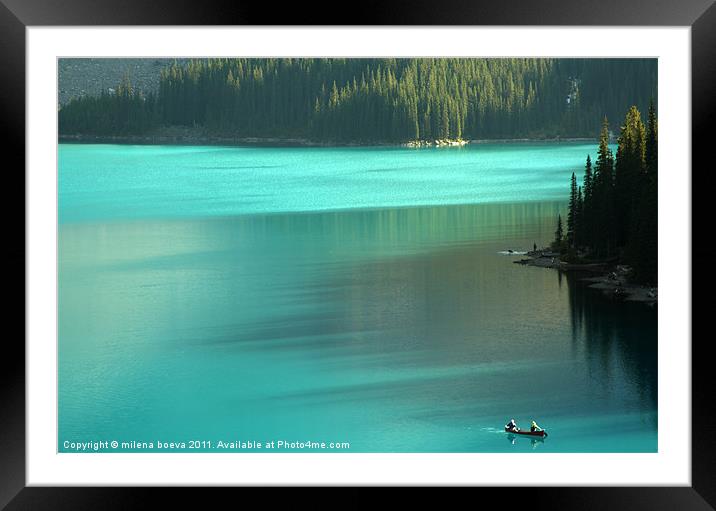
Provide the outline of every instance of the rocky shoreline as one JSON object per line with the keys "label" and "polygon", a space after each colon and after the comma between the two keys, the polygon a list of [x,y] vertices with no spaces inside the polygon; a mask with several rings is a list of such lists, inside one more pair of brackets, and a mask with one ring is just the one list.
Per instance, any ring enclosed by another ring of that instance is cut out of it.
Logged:
{"label": "rocky shoreline", "polygon": [[408,147],[448,147],[463,146],[467,144],[467,140],[457,139],[415,140],[404,143],[361,140],[348,142],[320,141],[297,137],[243,137],[229,134],[213,133],[200,128],[177,126],[163,126],[142,135],[100,135],[78,134],[61,134],[58,138],[59,142],[64,143],[126,144],[137,145],[206,145],[239,146],[294,147],[354,147],[377,146],[393,147],[397,146]]}
{"label": "rocky shoreline", "polygon": [[595,137],[558,137],[530,138],[516,138],[494,139],[477,139],[469,140],[470,143],[477,144],[508,143],[524,143],[547,142],[589,142],[591,143],[595,141]]}
{"label": "rocky shoreline", "polygon": [[465,145],[469,143],[469,141],[462,139],[437,139],[435,140],[415,140],[402,144],[405,147],[460,147]]}
{"label": "rocky shoreline", "polygon": [[612,261],[585,263],[578,264],[561,261],[559,253],[546,250],[527,251],[527,257],[513,262],[517,264],[547,268],[552,268],[562,271],[578,271],[595,273],[596,275],[588,277],[583,277],[579,279],[590,283],[588,287],[602,291],[608,297],[626,301],[639,302],[652,306],[657,303],[658,291],[656,287],[640,285],[630,282],[628,277],[631,271],[628,266],[616,264]]}
{"label": "rocky shoreline", "polygon": [[327,141],[320,141],[296,137],[242,137],[223,134],[210,133],[202,129],[176,126],[158,128],[142,135],[101,135],[79,134],[59,134],[58,141],[62,143],[118,144],[141,145],[210,145],[233,146],[307,147],[351,147],[380,146],[393,147],[397,146],[414,148],[429,147],[462,147],[470,143],[478,144],[497,143],[542,142],[565,142],[592,141],[592,139],[572,138],[537,139],[505,139],[483,140],[448,139],[422,140],[414,140],[402,143],[392,142],[360,141],[343,142]]}
{"label": "rocky shoreline", "polygon": [[141,145],[207,145],[230,146],[259,146],[282,147],[355,147],[367,145],[375,146],[384,145],[395,145],[375,143],[366,144],[354,142],[350,143],[334,143],[322,142],[299,138],[240,137],[187,133],[183,134],[165,133],[155,133],[146,135],[87,135],[83,134],[61,135],[57,138],[60,143],[116,144]]}
{"label": "rocky shoreline", "polygon": [[466,140],[455,140],[445,139],[430,141],[410,141],[402,144],[396,143],[365,141],[344,142],[318,141],[301,138],[255,137],[237,137],[221,135],[211,135],[180,130],[167,131],[163,130],[151,134],[143,135],[88,135],[84,134],[60,135],[58,139],[60,143],[82,143],[148,145],[198,145],[251,146],[292,147],[329,147],[398,146],[415,148],[426,147],[461,147],[467,144]]}

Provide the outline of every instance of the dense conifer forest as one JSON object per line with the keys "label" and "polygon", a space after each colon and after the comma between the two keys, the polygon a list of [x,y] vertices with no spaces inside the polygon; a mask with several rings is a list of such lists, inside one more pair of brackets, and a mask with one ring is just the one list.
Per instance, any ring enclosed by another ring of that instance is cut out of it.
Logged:
{"label": "dense conifer forest", "polygon": [[582,184],[578,185],[576,174],[572,173],[566,232],[562,224],[562,218],[558,216],[553,247],[561,251],[565,260],[572,262],[583,262],[589,259],[614,260],[631,265],[633,269],[632,278],[636,281],[653,285],[657,284],[658,200],[658,125],[654,103],[650,102],[646,124],[642,119],[639,109],[635,105],[629,109],[621,126],[616,155],[609,149],[609,124],[607,118],[603,120],[597,158],[593,165],[589,155],[586,160]]}
{"label": "dense conifer forest", "polygon": [[200,129],[207,134],[242,137],[298,138],[331,143],[402,142],[412,140],[579,137],[595,137],[599,131],[599,118],[619,118],[630,103],[645,112],[649,99],[656,96],[657,64],[656,59],[460,59],[444,58],[422,59],[206,59],[177,63],[162,69],[158,93],[144,95],[134,90],[129,77],[111,91],[75,99],[59,109],[59,135],[141,135],[161,127],[182,126]]}

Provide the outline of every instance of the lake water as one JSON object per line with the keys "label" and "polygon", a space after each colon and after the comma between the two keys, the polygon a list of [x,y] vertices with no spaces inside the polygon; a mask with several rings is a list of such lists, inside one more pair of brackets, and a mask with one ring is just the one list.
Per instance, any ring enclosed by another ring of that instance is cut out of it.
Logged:
{"label": "lake water", "polygon": [[[475,144],[464,148],[252,148],[60,144],[59,149],[59,452],[75,452],[66,442],[111,441],[153,442],[146,452],[158,452],[157,442],[200,442],[200,451],[223,452],[217,442],[349,442],[351,452],[657,452],[657,311],[642,304],[614,303],[584,285],[576,275],[513,264],[516,257],[500,253],[550,243],[558,213],[564,215],[571,171],[581,176],[587,153],[595,157],[596,143]],[[533,418],[550,433],[544,441],[508,436],[501,428],[513,416],[525,428]]]}

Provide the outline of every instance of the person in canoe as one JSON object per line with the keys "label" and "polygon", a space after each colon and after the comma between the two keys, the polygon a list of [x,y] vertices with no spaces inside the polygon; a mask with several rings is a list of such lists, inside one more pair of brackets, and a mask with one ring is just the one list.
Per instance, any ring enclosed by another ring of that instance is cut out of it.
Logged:
{"label": "person in canoe", "polygon": [[541,427],[540,428],[534,420],[533,420],[531,424],[530,431],[533,432],[539,432],[543,431]]}
{"label": "person in canoe", "polygon": [[519,431],[519,429],[514,419],[511,419],[510,422],[507,423],[505,427],[507,431]]}

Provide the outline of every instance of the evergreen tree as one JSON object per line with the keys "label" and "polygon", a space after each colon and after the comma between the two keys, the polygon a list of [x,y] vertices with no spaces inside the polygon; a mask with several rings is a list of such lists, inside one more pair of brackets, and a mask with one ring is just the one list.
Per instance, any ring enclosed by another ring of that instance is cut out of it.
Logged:
{"label": "evergreen tree", "polygon": [[653,98],[650,101],[649,106],[645,147],[645,160],[646,172],[655,178],[658,171],[657,161],[658,157],[657,132],[657,125],[655,108]]}
{"label": "evergreen tree", "polygon": [[[632,106],[627,113],[622,129],[615,161],[608,146],[609,138],[608,121],[604,120],[601,133],[597,159],[592,173],[591,159],[587,157],[583,182],[583,187],[576,186],[574,173],[571,179],[567,240],[574,240],[569,246],[567,256],[571,261],[577,254],[577,248],[584,248],[592,257],[601,258],[617,257],[621,262],[631,265],[633,269],[632,278],[638,282],[656,284],[658,269],[657,259],[658,255],[658,187],[657,124],[656,113],[652,104],[647,126],[642,126],[639,110]],[[558,247],[561,229],[560,217],[553,247]],[[628,205],[629,225],[621,225]],[[614,211],[622,212],[617,219]]]}
{"label": "evergreen tree", "polygon": [[592,167],[590,155],[587,155],[585,167],[585,172],[583,182],[584,191],[584,195],[585,199],[591,197],[592,187]]}
{"label": "evergreen tree", "polygon": [[636,207],[636,202],[639,198],[638,190],[641,189],[641,182],[645,169],[646,132],[641,119],[640,113],[636,107],[632,106],[627,113],[625,119],[618,142],[617,161],[615,166],[614,189],[614,199],[615,213],[617,218],[616,241],[619,246],[624,246],[630,229],[633,224],[633,217]]}
{"label": "evergreen tree", "polygon": [[639,188],[637,192],[637,206],[634,215],[633,226],[626,250],[634,270],[634,277],[640,281],[656,285],[658,278],[658,266],[657,262],[658,248],[658,149],[657,124],[655,108],[652,100],[650,105],[646,130],[645,157],[644,172],[639,182]]}
{"label": "evergreen tree", "polygon": [[579,208],[578,199],[578,190],[576,176],[573,171],[571,179],[570,194],[567,222],[567,232],[566,237],[569,247],[575,248],[575,238],[577,211],[578,206]]}
{"label": "evergreen tree", "polygon": [[582,188],[580,185],[577,189],[574,224],[574,247],[577,248],[582,246],[584,237],[584,227],[583,223],[584,219],[584,202],[583,197]]}
{"label": "evergreen tree", "polygon": [[592,167],[590,155],[587,155],[585,167],[585,171],[583,181],[583,187],[584,191],[583,195],[582,216],[582,231],[580,243],[585,246],[593,246],[594,235],[592,226],[593,222],[593,180]]}
{"label": "evergreen tree", "polygon": [[604,116],[600,137],[597,160],[596,160],[592,185],[592,211],[593,219],[592,226],[594,230],[592,242],[597,255],[609,257],[615,248],[616,229],[615,224],[613,188],[613,176],[614,158],[609,145],[609,126],[608,119]]}
{"label": "evergreen tree", "polygon": [[552,248],[557,251],[561,251],[563,245],[564,239],[563,226],[561,216],[559,213],[557,223],[557,227],[555,231],[555,235],[554,240],[552,244]]}

